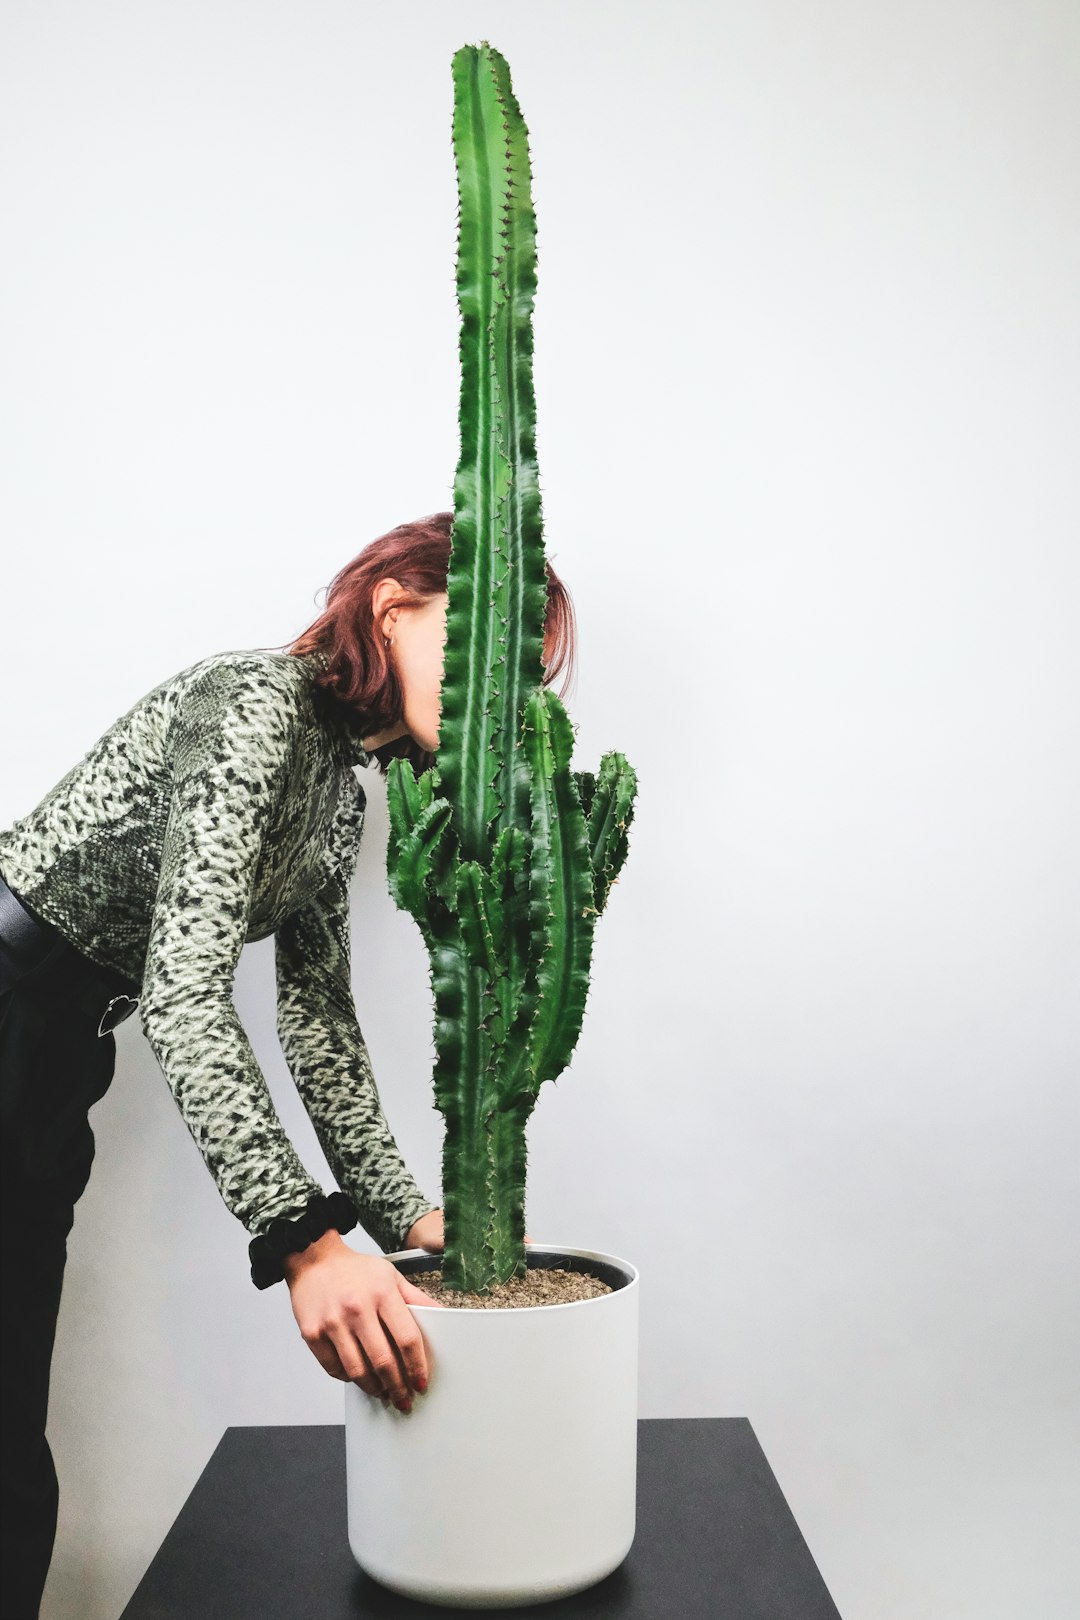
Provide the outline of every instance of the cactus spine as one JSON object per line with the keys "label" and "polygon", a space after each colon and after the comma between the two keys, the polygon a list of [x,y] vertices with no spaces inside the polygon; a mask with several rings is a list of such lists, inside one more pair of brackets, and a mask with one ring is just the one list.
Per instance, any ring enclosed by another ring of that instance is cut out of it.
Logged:
{"label": "cactus spine", "polygon": [[410,761],[393,760],[387,776],[389,822],[388,875],[392,897],[419,923],[430,957],[435,1009],[435,1106],[443,1113],[444,1284],[478,1293],[525,1271],[526,1124],[542,1084],[563,1072],[579,1037],[588,987],[594,926],[626,855],[637,778],[621,753],[604,754],[597,774],[570,771],[573,730],[560,698],[544,685],[543,640],[547,587],[535,438],[532,313],[536,284],[535,226],[526,130],[503,56],[486,42],[455,52],[453,138],[459,190],[457,289],[461,321],[460,456],[456,473],[437,765],[417,777]]}

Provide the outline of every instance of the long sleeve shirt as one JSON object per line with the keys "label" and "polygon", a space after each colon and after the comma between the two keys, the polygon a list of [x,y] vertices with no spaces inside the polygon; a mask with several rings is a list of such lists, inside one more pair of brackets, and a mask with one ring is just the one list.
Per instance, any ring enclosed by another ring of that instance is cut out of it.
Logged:
{"label": "long sleeve shirt", "polygon": [[255,1238],[277,1217],[295,1217],[324,1190],[307,1171],[284,1130],[231,997],[242,944],[274,935],[278,1035],[287,1062],[338,1186],[354,1203],[362,1224],[385,1252],[401,1247],[412,1224],[433,1207],[404,1164],[383,1112],[351,989],[349,895],[364,819],[365,795],[352,767],[367,762],[357,715],[311,678],[326,655],[243,651],[211,655],[158,685],[115,722],[31,812],[0,832],[0,872],[10,888],[89,957],[138,983],[142,1025],[178,1107],[226,1205]]}

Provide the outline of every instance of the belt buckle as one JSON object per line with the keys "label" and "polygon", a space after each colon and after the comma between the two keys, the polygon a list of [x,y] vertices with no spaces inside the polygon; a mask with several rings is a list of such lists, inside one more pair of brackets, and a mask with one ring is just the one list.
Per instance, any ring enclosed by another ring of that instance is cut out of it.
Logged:
{"label": "belt buckle", "polygon": [[[139,997],[132,998],[126,994],[120,994],[110,999],[101,1017],[97,1031],[97,1036],[101,1037],[112,1031],[120,1023],[134,1012],[139,1003]],[[110,1022],[107,1022],[112,1011],[120,1003],[127,1003]]]}

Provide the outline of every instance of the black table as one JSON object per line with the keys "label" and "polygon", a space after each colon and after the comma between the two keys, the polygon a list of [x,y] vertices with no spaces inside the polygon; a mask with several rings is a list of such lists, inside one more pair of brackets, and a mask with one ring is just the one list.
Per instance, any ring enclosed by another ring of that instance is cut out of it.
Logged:
{"label": "black table", "polygon": [[346,1538],[345,1425],[228,1427],[120,1620],[321,1620],[392,1616],[447,1620],[454,1614],[540,1616],[620,1620],[840,1620],[835,1606],[747,1418],[639,1419],[636,1534],[630,1552],[618,1570],[582,1593],[545,1603],[503,1610],[455,1610],[405,1598],[382,1587],[357,1567]]}

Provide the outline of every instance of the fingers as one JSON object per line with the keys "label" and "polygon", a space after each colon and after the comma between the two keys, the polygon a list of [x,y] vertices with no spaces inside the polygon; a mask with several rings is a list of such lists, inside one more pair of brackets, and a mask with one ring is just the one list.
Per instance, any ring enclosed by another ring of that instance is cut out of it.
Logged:
{"label": "fingers", "polygon": [[335,1360],[343,1370],[344,1380],[353,1382],[366,1393],[373,1397],[388,1399],[388,1394],[378,1373],[369,1360],[359,1339],[347,1322],[327,1331]]}
{"label": "fingers", "polygon": [[[325,1320],[319,1329],[303,1331],[302,1336],[318,1362],[329,1375],[339,1381],[354,1382],[369,1396],[400,1399],[403,1393],[409,1398],[396,1356],[388,1345],[374,1312],[367,1313],[367,1323],[360,1325],[358,1311],[346,1309],[340,1319]],[[381,1339],[383,1348],[370,1354],[365,1350],[364,1335],[370,1344]]]}
{"label": "fingers", "polygon": [[379,1316],[400,1359],[409,1399],[413,1390],[426,1386],[429,1375],[424,1342],[419,1328],[400,1293],[394,1288],[380,1301]]}
{"label": "fingers", "polygon": [[343,1321],[324,1324],[321,1337],[308,1343],[318,1361],[330,1375],[341,1381],[353,1382],[371,1397],[394,1400],[395,1404],[411,1401],[412,1395],[402,1374],[396,1353],[379,1326],[377,1317],[371,1316],[362,1324]]}
{"label": "fingers", "polygon": [[333,1342],[326,1338],[320,1338],[313,1340],[306,1340],[317,1361],[330,1376],[340,1381],[349,1381],[349,1374],[345,1371]]}
{"label": "fingers", "polygon": [[411,1403],[414,1391],[410,1386],[395,1344],[377,1316],[367,1314],[356,1329],[367,1361],[380,1388],[399,1409],[405,1409]]}
{"label": "fingers", "polygon": [[397,1405],[410,1403],[416,1389],[427,1381],[428,1372],[422,1337],[414,1320],[395,1290],[347,1310],[342,1321],[326,1324],[324,1330],[332,1345],[333,1359],[343,1369],[345,1376],[371,1395],[388,1397]]}
{"label": "fingers", "polygon": [[413,1389],[426,1385],[428,1373],[424,1342],[419,1327],[398,1290],[409,1289],[428,1304],[440,1304],[411,1286],[388,1261],[358,1254],[344,1250],[319,1258],[290,1279],[290,1301],[302,1337],[325,1372],[338,1381],[352,1381],[368,1395],[388,1397],[405,1406],[411,1402]]}
{"label": "fingers", "polygon": [[371,1376],[370,1370],[359,1352],[360,1348],[344,1327],[325,1327],[317,1334],[301,1333],[311,1352],[328,1375],[339,1381],[348,1382],[355,1379],[368,1394],[378,1394],[382,1388],[380,1382]]}

